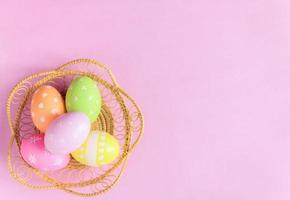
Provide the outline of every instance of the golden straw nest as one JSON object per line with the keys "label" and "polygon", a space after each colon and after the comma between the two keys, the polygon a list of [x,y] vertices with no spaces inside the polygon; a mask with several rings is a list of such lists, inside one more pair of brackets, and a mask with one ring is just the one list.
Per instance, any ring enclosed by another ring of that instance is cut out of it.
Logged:
{"label": "golden straw nest", "polygon": [[[117,182],[120,178],[125,167],[128,157],[140,139],[142,134],[144,125],[142,113],[136,102],[119,86],[112,72],[104,65],[97,61],[89,59],[79,59],[67,63],[54,70],[32,75],[19,82],[13,89],[7,101],[7,110],[8,120],[11,131],[11,136],[8,149],[8,165],[11,175],[22,184],[35,189],[60,189],[70,193],[82,196],[95,196],[110,190]],[[40,171],[29,166],[22,158],[20,152],[21,139],[38,130],[33,125],[30,113],[30,103],[33,92],[39,87],[44,84],[48,84],[56,88],[64,96],[71,81],[77,76],[87,76],[96,81],[101,92],[103,101],[101,112],[97,120],[93,125],[93,130],[101,130],[110,133],[116,137],[120,144],[120,154],[116,161],[109,165],[96,168],[82,165],[73,159],[66,168],[57,171],[49,172]]]}

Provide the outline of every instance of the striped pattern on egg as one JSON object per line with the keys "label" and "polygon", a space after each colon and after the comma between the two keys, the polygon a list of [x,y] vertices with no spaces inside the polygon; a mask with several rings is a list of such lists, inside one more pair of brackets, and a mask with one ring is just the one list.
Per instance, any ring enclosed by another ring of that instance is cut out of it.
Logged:
{"label": "striped pattern on egg", "polygon": [[120,148],[118,141],[113,136],[108,133],[100,131],[92,131],[87,138],[80,148],[71,153],[73,158],[79,162],[85,165],[87,165],[95,167],[99,167],[108,164],[112,162],[117,158],[119,154]]}

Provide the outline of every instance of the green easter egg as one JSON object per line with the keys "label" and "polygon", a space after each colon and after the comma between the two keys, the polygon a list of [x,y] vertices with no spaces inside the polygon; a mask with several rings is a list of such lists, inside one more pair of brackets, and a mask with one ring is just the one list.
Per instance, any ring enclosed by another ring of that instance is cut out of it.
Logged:
{"label": "green easter egg", "polygon": [[89,118],[91,122],[94,122],[97,118],[99,114],[100,114],[102,101],[100,92],[95,81],[88,77],[84,76],[83,76],[73,80],[68,89],[66,95],[66,108],[68,112],[82,112],[86,114]]}

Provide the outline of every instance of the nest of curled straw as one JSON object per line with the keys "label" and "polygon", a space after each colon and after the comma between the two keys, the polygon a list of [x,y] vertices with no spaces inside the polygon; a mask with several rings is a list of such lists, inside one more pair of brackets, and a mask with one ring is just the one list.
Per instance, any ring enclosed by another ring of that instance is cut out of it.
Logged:
{"label": "nest of curled straw", "polygon": [[[60,189],[70,193],[82,196],[95,196],[110,190],[120,178],[128,159],[128,157],[142,136],[144,124],[142,113],[136,102],[119,86],[112,72],[104,65],[95,60],[87,59],[79,59],[67,63],[56,69],[51,71],[35,74],[28,77],[19,82],[12,90],[7,102],[7,112],[11,135],[8,152],[8,165],[11,175],[22,184],[35,189]],[[53,86],[64,96],[72,80],[80,76],[87,76],[96,81],[101,92],[102,100],[102,105],[101,112],[97,120],[92,126],[92,130],[99,130],[107,132],[113,135],[118,141],[120,145],[120,156],[112,163],[102,167],[91,167],[83,165],[72,158],[69,165],[63,169],[50,172],[41,171],[31,167],[23,160],[20,151],[21,140],[33,132],[38,132],[32,121],[30,109],[32,94],[41,86],[45,84]]]}

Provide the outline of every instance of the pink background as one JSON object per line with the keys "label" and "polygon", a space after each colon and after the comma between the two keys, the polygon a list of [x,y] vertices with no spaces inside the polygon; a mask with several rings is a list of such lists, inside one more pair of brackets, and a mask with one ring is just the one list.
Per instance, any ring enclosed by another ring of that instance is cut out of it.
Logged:
{"label": "pink background", "polygon": [[120,183],[110,192],[98,198],[114,200],[120,199],[135,200],[161,199],[174,200],[249,200],[253,199],[274,200],[285,200],[290,198],[290,33],[290,5],[289,0],[171,0],[149,0],[145,1],[127,0],[120,1],[88,0],[45,1],[33,0],[20,1],[8,0],[0,0],[0,62],[1,108],[0,173],[0,195],[6,199],[40,200],[63,199],[81,199],[59,191],[41,191],[31,190],[19,184],[9,176],[6,165],[7,144],[9,135],[5,110],[6,98],[12,86],[24,77],[37,72],[49,70],[72,59],[86,57],[95,58],[109,65],[116,75],[120,84],[139,102],[145,116],[146,124],[144,137],[131,158],[127,169]]}

